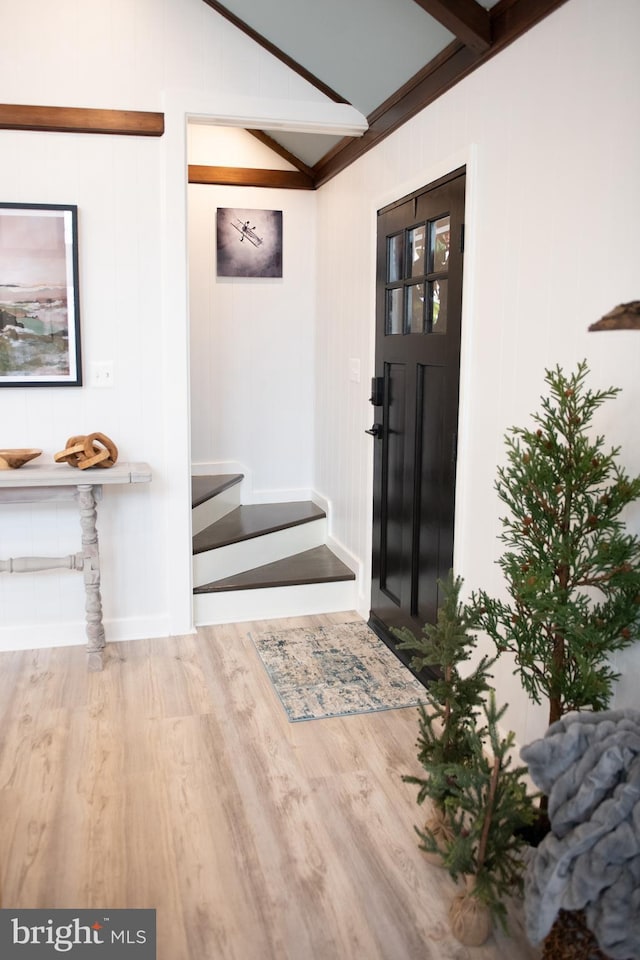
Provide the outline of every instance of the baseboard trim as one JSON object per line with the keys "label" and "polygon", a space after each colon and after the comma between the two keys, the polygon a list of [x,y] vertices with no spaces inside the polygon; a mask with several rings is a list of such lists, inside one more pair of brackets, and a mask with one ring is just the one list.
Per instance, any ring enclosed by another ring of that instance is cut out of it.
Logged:
{"label": "baseboard trim", "polygon": [[191,472],[193,476],[208,476],[222,474],[242,474],[246,478],[250,472],[245,465],[237,461],[202,461],[191,463]]}
{"label": "baseboard trim", "polygon": [[[46,628],[39,624],[8,626],[0,627],[0,652],[6,652],[69,646],[85,646],[87,641],[84,619],[76,621],[47,623]],[[108,620],[104,622],[107,643],[172,636],[169,617],[132,618]]]}
{"label": "baseboard trim", "polygon": [[329,499],[325,496],[314,490],[311,490],[309,498],[319,507],[324,510],[325,514],[330,517],[331,504]]}
{"label": "baseboard trim", "polygon": [[354,555],[339,541],[336,538],[329,534],[326,539],[326,543],[330,550],[344,563],[353,571],[356,576],[356,580],[359,584],[362,574],[362,562]]}

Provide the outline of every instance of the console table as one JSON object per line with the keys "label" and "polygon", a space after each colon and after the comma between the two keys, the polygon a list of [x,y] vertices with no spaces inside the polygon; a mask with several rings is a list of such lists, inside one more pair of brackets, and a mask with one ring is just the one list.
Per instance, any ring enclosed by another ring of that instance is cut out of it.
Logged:
{"label": "console table", "polygon": [[0,560],[0,572],[15,573],[62,569],[82,571],[84,576],[88,667],[92,671],[102,670],[105,639],[100,588],[100,567],[98,537],[96,525],[98,500],[102,497],[102,487],[114,484],[146,483],[151,481],[151,469],[147,463],[117,463],[109,468],[91,468],[84,471],[65,464],[42,464],[28,463],[16,470],[0,470],[0,504],[71,500],[76,500],[79,508],[82,549],[77,553],[61,557],[25,557]]}

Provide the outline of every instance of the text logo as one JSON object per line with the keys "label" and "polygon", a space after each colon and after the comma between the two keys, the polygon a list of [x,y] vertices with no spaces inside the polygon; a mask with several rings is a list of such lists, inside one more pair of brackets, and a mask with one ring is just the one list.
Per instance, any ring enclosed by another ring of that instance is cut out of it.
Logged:
{"label": "text logo", "polygon": [[116,960],[125,957],[134,960],[156,960],[156,911],[151,909],[91,910],[53,910],[33,909],[21,910],[1,909],[0,914],[0,956],[5,960],[43,960],[50,957],[70,956],[74,960]]}

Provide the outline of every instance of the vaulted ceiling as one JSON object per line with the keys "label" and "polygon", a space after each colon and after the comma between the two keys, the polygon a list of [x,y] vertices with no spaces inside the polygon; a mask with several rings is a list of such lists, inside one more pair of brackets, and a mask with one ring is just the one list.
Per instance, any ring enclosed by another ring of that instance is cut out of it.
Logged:
{"label": "vaulted ceiling", "polygon": [[567,0],[259,0],[202,0],[335,102],[350,104],[367,117],[368,129],[360,138],[284,132],[280,130],[250,131],[295,165],[302,175],[295,186],[317,187],[335,175],[411,117],[562,4]]}

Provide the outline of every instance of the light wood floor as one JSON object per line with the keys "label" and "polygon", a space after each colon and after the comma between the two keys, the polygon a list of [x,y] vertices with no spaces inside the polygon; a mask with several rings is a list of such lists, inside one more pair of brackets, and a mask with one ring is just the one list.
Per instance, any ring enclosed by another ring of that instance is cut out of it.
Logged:
{"label": "light wood floor", "polygon": [[[0,883],[4,907],[156,907],[161,960],[482,960],[528,958],[540,955],[526,944],[516,912],[511,939],[496,933],[483,948],[463,948],[448,933],[447,908],[455,889],[447,874],[423,861],[412,826],[422,818],[413,787],[402,783],[401,774],[420,771],[415,759],[416,709],[289,724],[248,635],[274,625],[265,623],[201,628],[197,636],[113,644],[103,674],[87,674],[82,647],[0,655]],[[317,625],[356,617],[330,616],[275,622],[282,628],[310,622]]]}

